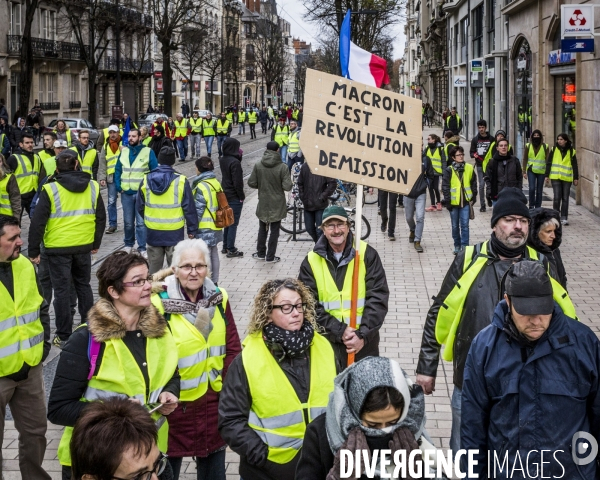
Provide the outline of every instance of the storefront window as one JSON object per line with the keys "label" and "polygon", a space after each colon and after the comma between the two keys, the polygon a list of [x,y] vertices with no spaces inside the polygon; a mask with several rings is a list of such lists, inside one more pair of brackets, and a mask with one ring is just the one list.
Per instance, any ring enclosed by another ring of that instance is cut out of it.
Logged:
{"label": "storefront window", "polygon": [[517,56],[514,61],[515,83],[515,124],[518,128],[515,140],[515,145],[513,145],[514,153],[518,158],[522,158],[523,154],[524,146],[531,133],[532,107],[532,77],[531,70],[532,66],[531,51],[530,47],[527,41],[523,40]]}
{"label": "storefront window", "polygon": [[555,137],[560,133],[567,133],[572,142],[574,147],[576,147],[576,81],[574,75],[556,77],[555,82],[555,88],[556,96],[555,103],[557,107],[555,110]]}

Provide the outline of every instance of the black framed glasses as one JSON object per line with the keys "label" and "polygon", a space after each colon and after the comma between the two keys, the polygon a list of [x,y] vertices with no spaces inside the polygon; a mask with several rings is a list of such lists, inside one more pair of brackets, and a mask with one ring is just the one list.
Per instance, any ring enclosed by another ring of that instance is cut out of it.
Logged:
{"label": "black framed glasses", "polygon": [[151,480],[152,475],[155,474],[158,476],[162,474],[165,470],[168,459],[167,455],[161,452],[158,458],[154,464],[152,470],[143,472],[129,479],[124,479],[117,477],[111,477],[115,480]]}
{"label": "black framed glasses", "polygon": [[300,313],[304,313],[306,308],[307,303],[300,303],[295,305],[291,304],[279,305],[273,305],[272,309],[278,308],[285,314],[290,314],[295,309]]}

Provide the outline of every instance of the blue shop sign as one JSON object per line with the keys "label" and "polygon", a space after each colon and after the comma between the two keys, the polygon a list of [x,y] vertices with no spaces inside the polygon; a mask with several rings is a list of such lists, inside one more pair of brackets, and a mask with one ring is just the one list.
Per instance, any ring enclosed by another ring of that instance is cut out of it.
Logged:
{"label": "blue shop sign", "polygon": [[561,52],[567,52],[572,53],[579,52],[583,52],[594,53],[594,38],[591,39],[565,39],[561,40]]}

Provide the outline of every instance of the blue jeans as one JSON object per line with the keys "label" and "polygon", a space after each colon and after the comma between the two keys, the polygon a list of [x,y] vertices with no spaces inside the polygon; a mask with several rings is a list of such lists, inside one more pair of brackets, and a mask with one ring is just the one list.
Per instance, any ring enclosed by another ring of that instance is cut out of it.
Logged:
{"label": "blue jeans", "polygon": [[287,153],[288,145],[284,145],[280,147],[279,150],[281,156],[282,162],[286,163],[287,165]]}
{"label": "blue jeans", "polygon": [[[211,454],[206,457],[196,457],[197,476],[197,480],[225,480],[226,476],[225,469],[225,460],[226,450],[221,450]],[[178,480],[179,479],[182,463],[182,458],[169,457],[169,462],[173,470],[173,479]]]}
{"label": "blue jeans", "polygon": [[188,151],[188,141],[187,136],[182,139],[180,139],[176,140],[176,144],[179,152],[179,157],[182,162],[186,159]]}
{"label": "blue jeans", "polygon": [[454,388],[451,400],[452,421],[450,443],[450,449],[455,453],[460,450],[461,440],[460,442],[461,419],[462,390],[455,385]]}
{"label": "blue jeans", "polygon": [[222,135],[221,136],[217,136],[218,152],[219,156],[222,156],[222,146],[226,138],[228,138],[228,136]]}
{"label": "blue jeans", "polygon": [[232,209],[234,214],[234,223],[230,226],[225,228],[223,232],[223,244],[224,248],[231,252],[237,251],[235,244],[237,229],[241,215],[243,204],[244,203],[237,199],[235,200],[229,200],[229,205]]}
{"label": "blue jeans", "polygon": [[469,220],[470,209],[468,204],[462,207],[454,206],[450,212],[451,216],[452,230],[452,235],[454,242],[454,247],[458,248],[470,245],[469,244]]}
{"label": "blue jeans", "polygon": [[545,175],[544,173],[539,174],[533,173],[530,168],[527,172],[528,183],[529,185],[529,208],[537,208],[541,207],[542,201],[543,190]]}
{"label": "blue jeans", "polygon": [[124,227],[124,241],[125,247],[132,248],[135,244],[136,238],[137,236],[138,250],[141,251],[146,251],[146,229],[143,217],[137,212],[136,203],[137,195],[129,195],[122,192],[121,197],[123,211]]}
{"label": "blue jeans", "polygon": [[209,156],[211,156],[212,150],[212,145],[215,137],[213,136],[205,136],[204,139],[206,144],[208,157]]}
{"label": "blue jeans", "polygon": [[108,214],[109,226],[117,227],[117,208],[116,204],[118,195],[115,182],[111,183],[107,183],[108,199],[108,203],[107,208]]}
{"label": "blue jeans", "polygon": [[191,154],[192,158],[199,158],[201,155],[201,136],[199,133],[195,135],[190,135],[190,146]]}
{"label": "blue jeans", "polygon": [[415,232],[414,242],[421,242],[424,226],[426,198],[426,193],[424,193],[415,199],[404,196],[405,218],[411,232]]}
{"label": "blue jeans", "polygon": [[243,123],[238,123],[238,135],[244,134],[245,136],[245,123],[241,122]]}

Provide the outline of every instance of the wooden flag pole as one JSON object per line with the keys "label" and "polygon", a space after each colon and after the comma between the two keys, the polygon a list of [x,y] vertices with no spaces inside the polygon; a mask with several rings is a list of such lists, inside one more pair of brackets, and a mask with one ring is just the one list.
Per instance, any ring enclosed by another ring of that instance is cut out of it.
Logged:
{"label": "wooden flag pole", "polygon": [[[355,226],[354,238],[355,242],[355,248],[354,267],[352,280],[351,299],[350,327],[356,330],[357,321],[358,287],[360,259],[360,248],[362,225],[362,210],[363,190],[364,188],[362,184],[357,184],[356,201]],[[348,353],[348,366],[354,363],[355,353]]]}

